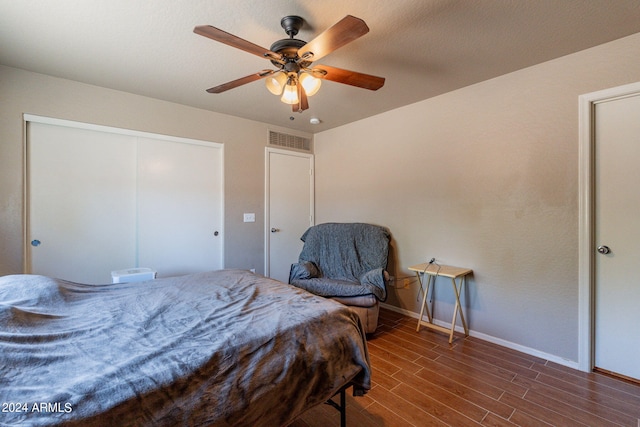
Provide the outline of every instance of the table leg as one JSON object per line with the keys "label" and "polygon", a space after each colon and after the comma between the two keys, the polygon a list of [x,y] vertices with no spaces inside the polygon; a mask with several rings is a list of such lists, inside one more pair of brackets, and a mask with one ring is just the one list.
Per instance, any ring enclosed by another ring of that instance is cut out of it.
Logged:
{"label": "table leg", "polygon": [[469,336],[467,325],[464,316],[459,297],[464,281],[464,276],[461,276],[458,284],[456,284],[455,278],[451,278],[456,301],[455,303],[452,323],[450,336],[449,343],[452,343],[456,320],[458,312],[459,312],[461,320],[464,330],[465,336]]}
{"label": "table leg", "polygon": [[427,279],[426,286],[424,292],[424,296],[419,317],[416,331],[419,331],[424,312],[426,310],[429,322],[432,323],[432,318],[431,313],[427,305],[427,300],[430,287],[431,283],[432,275],[423,274],[422,277],[419,272],[416,272],[421,289],[423,286],[423,282],[425,275]]}

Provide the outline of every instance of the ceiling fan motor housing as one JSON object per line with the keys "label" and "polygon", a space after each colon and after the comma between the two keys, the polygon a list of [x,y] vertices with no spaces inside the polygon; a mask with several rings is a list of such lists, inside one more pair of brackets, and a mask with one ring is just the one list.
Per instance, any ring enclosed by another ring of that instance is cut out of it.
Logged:
{"label": "ceiling fan motor housing", "polygon": [[[271,51],[281,54],[286,62],[290,62],[295,61],[298,59],[297,53],[300,48],[306,44],[306,42],[302,40],[290,38],[291,39],[285,39],[279,40],[273,43],[270,48]],[[273,60],[271,62],[278,67],[282,67],[282,64],[277,61]]]}
{"label": "ceiling fan motor housing", "polygon": [[277,53],[281,54],[286,62],[285,66],[278,62],[273,60],[271,61],[274,65],[287,71],[299,71],[297,70],[288,70],[286,65],[298,60],[297,51],[308,42],[294,38],[298,33],[304,22],[302,18],[298,16],[285,16],[281,21],[281,25],[289,37],[288,39],[282,39],[275,42],[271,45],[270,50]]}

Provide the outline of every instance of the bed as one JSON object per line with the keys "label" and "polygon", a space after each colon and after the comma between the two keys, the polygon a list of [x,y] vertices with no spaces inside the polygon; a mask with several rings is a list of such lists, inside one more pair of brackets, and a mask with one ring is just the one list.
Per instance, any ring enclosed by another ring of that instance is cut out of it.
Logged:
{"label": "bed", "polygon": [[352,385],[354,395],[363,395],[370,387],[370,369],[365,337],[358,316],[342,305],[279,282],[242,270],[222,270],[138,283],[98,285],[81,284],[35,275],[0,276],[0,425],[134,426],[227,426],[231,425],[270,426],[286,425],[308,409],[325,401],[340,391]]}

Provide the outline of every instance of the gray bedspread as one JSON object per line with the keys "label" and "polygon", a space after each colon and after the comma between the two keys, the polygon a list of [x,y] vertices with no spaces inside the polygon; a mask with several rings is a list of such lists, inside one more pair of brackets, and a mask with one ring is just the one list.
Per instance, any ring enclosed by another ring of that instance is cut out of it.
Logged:
{"label": "gray bedspread", "polygon": [[366,342],[357,315],[342,305],[279,282],[240,270],[223,270],[131,284],[85,285],[40,276],[20,275],[0,277],[0,425],[139,426],[219,425],[274,426],[285,425],[305,410],[328,399],[346,383],[353,382],[355,393],[363,393],[370,388],[370,372]]}

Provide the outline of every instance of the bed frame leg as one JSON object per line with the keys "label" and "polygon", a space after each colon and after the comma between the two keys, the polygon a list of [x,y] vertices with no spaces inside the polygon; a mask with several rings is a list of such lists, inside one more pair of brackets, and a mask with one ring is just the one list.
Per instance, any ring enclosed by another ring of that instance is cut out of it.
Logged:
{"label": "bed frame leg", "polygon": [[340,404],[335,403],[331,398],[324,403],[328,404],[336,409],[340,412],[340,423],[341,427],[346,427],[346,388],[348,387],[344,387],[338,392],[340,395]]}
{"label": "bed frame leg", "polygon": [[341,418],[341,427],[346,427],[346,390],[343,388],[340,392],[340,402],[341,410],[340,408]]}

